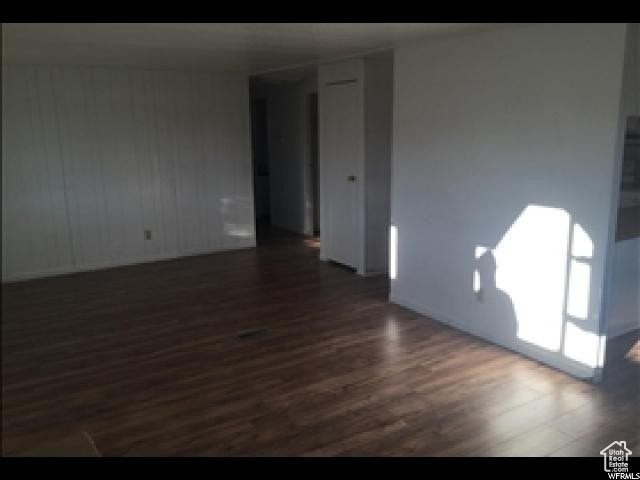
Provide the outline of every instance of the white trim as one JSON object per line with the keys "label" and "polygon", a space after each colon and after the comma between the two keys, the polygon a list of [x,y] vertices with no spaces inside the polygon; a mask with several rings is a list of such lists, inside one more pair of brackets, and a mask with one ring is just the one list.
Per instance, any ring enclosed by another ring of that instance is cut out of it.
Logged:
{"label": "white trim", "polygon": [[395,50],[393,45],[362,51],[358,53],[329,58],[330,59],[317,60],[293,64],[282,67],[278,67],[269,69],[250,72],[248,76],[254,76],[265,75],[307,67],[318,67],[351,60],[356,60],[366,56]]}
{"label": "white trim", "polygon": [[367,117],[366,80],[366,71],[364,57],[358,63],[360,86],[358,93],[360,95],[361,135],[362,141],[359,159],[360,162],[359,169],[360,180],[358,184],[359,192],[359,199],[361,207],[359,214],[360,230],[359,263],[357,273],[361,276],[366,276],[367,270],[367,190],[366,185],[367,179],[366,142],[367,138],[366,133]]}

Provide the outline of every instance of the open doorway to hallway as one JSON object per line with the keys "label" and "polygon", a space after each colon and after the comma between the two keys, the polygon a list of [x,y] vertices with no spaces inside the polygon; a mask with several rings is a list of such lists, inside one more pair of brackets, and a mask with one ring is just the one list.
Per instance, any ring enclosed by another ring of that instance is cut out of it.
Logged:
{"label": "open doorway to hallway", "polygon": [[269,173],[268,128],[267,130],[267,108],[266,99],[262,98],[256,98],[251,100],[251,127],[253,170],[254,202],[254,211],[257,229],[261,226],[270,224],[270,196]]}
{"label": "open doorway to hallway", "polygon": [[312,192],[312,222],[313,228],[312,230],[313,236],[319,238],[320,232],[320,203],[319,180],[318,145],[318,97],[317,93],[312,93],[308,95],[308,111],[309,115],[308,119],[309,129],[310,165],[310,173]]}
{"label": "open doorway to hallway", "polygon": [[314,66],[255,76],[250,80],[252,141],[255,212],[257,244],[262,245],[293,236],[306,236],[318,243],[320,228],[319,210],[318,123],[317,68]]}

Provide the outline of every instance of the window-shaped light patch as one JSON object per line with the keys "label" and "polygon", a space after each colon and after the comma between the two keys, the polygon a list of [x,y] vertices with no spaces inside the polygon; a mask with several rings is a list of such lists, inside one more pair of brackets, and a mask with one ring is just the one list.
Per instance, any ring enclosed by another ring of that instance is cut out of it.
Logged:
{"label": "window-shaped light patch", "polygon": [[571,254],[574,257],[592,258],[594,249],[592,240],[582,227],[581,225],[576,223],[573,227],[572,237]]}
{"label": "window-shaped light patch", "polygon": [[591,331],[583,329],[569,321],[566,326],[564,346],[564,356],[592,368],[596,367],[604,361],[599,354],[601,346],[601,337],[595,333]]}
{"label": "window-shaped light patch", "polygon": [[585,320],[588,316],[589,301],[590,295],[591,271],[590,261],[592,258],[594,249],[592,240],[582,227],[577,223],[573,225],[571,247],[571,259],[569,267],[569,273],[567,289],[567,303],[566,310],[567,314],[575,318]]}
{"label": "window-shaped light patch", "polygon": [[520,214],[493,250],[496,261],[496,287],[506,293],[512,301],[518,324],[518,339],[551,351],[560,351],[564,320],[567,272],[567,262],[569,254],[570,216],[565,209],[536,205],[529,205]]}
{"label": "window-shaped light patch", "polygon": [[567,299],[567,313],[575,318],[583,320],[587,318],[588,313],[590,286],[591,268],[589,264],[578,260],[572,259],[570,265]]}

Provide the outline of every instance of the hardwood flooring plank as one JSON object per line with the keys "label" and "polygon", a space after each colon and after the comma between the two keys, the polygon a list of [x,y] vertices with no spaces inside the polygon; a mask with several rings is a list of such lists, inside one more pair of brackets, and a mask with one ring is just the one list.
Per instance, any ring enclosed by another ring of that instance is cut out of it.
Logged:
{"label": "hardwood flooring plank", "polygon": [[[102,455],[462,455],[596,455],[612,438],[639,447],[640,365],[631,350],[639,344],[637,331],[609,342],[604,381],[598,385],[589,384],[388,302],[388,281],[384,276],[360,277],[347,270],[318,260],[318,250],[300,237],[273,230],[261,247],[3,285],[3,455],[13,455],[82,430],[91,436]],[[261,336],[238,338],[238,332],[262,328]]]}

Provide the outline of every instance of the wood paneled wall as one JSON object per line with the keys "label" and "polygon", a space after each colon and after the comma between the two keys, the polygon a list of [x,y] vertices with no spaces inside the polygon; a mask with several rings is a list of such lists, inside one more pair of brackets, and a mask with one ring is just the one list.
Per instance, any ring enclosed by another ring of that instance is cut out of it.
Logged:
{"label": "wood paneled wall", "polygon": [[239,74],[142,70],[118,68],[8,66],[3,69],[3,155],[2,166],[3,208],[3,281],[26,278],[255,245],[251,175],[248,92],[247,77]]}

